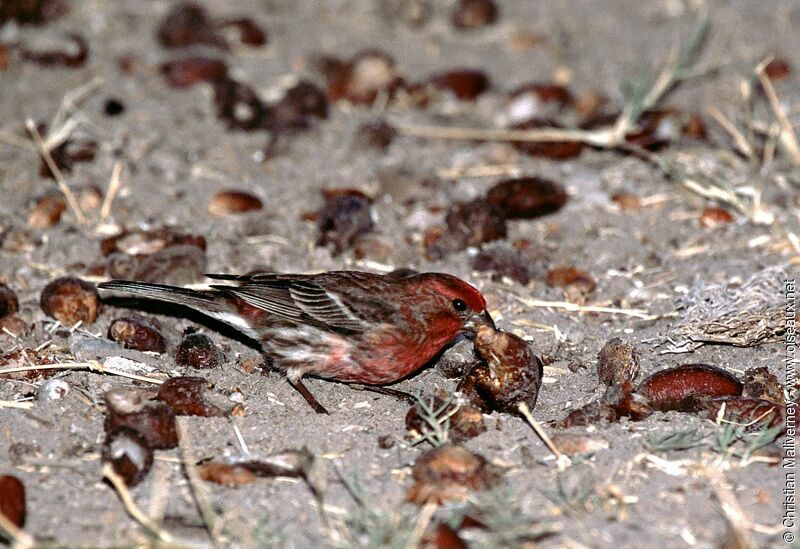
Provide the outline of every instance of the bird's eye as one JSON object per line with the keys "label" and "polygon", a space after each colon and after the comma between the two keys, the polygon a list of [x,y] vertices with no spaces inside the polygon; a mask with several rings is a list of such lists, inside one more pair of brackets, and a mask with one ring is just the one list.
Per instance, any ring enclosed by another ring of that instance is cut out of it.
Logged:
{"label": "bird's eye", "polygon": [[466,304],[463,300],[459,299],[456,299],[452,301],[452,305],[455,310],[459,312],[463,312],[467,309],[467,305]]}

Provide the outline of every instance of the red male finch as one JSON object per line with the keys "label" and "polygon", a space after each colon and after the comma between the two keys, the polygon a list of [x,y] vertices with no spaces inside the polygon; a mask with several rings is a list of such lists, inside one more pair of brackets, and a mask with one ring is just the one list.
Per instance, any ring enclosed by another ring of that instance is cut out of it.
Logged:
{"label": "red male finch", "polygon": [[384,275],[353,271],[333,271],[314,275],[286,274],[226,275],[206,275],[210,278],[228,281],[230,285],[212,285],[211,289],[200,291],[165,285],[116,280],[99,284],[100,288],[120,291],[140,297],[184,305],[230,325],[258,342],[273,365],[285,370],[289,381],[319,413],[327,413],[300,380],[307,375],[343,382],[369,385],[385,385],[401,380],[423,366],[460,334],[473,334],[481,326],[494,326],[483,296],[476,288],[454,276],[440,273],[425,273],[409,275],[393,274]]}

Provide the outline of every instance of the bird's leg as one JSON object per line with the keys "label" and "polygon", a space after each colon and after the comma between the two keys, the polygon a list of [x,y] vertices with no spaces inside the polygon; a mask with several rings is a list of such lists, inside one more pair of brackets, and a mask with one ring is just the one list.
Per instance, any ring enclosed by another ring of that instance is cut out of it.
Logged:
{"label": "bird's leg", "polygon": [[416,400],[413,395],[401,390],[378,386],[369,386],[361,384],[350,384],[349,387],[356,390],[367,391],[389,396],[402,400],[405,400],[412,404],[416,402]]}
{"label": "bird's leg", "polygon": [[287,373],[287,378],[291,386],[300,393],[316,413],[321,414],[329,414],[325,407],[321,405],[313,395],[303,383],[301,378],[303,372],[290,370]]}

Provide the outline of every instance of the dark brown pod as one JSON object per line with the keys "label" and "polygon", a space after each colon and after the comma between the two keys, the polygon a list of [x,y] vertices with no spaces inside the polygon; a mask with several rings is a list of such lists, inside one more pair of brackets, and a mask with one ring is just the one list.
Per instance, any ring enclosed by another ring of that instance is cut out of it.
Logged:
{"label": "dark brown pod", "polygon": [[19,528],[23,528],[26,520],[26,499],[25,488],[23,484],[17,477],[10,475],[2,475],[0,478],[0,513],[13,524]]}
{"label": "dark brown pod", "polygon": [[630,343],[626,342],[619,338],[613,338],[606,343],[599,353],[597,370],[599,381],[604,384],[608,385],[617,384],[634,381],[639,371],[639,357],[637,351]]}
{"label": "dark brown pod", "polygon": [[195,44],[202,44],[222,48],[227,46],[223,38],[217,33],[217,29],[202,6],[191,2],[181,2],[173,6],[172,10],[167,14],[157,30],[157,38],[164,47],[171,48],[180,48]]}
{"label": "dark brown pod", "polygon": [[317,85],[308,81],[302,81],[286,91],[283,98],[271,107],[268,113],[266,122],[269,129],[278,132],[289,130],[300,130],[310,127],[315,120],[328,118],[328,106],[325,92]]}
{"label": "dark brown pod", "polygon": [[78,33],[67,33],[64,37],[68,42],[63,49],[39,50],[26,47],[20,48],[21,55],[24,60],[33,62],[43,66],[61,66],[69,68],[78,68],[84,65],[89,56],[89,48],[85,39]]}
{"label": "dark brown pod", "polygon": [[498,17],[498,9],[496,3],[492,0],[459,0],[453,10],[451,20],[454,27],[460,29],[477,29],[495,23]]}
{"label": "dark brown pod", "polygon": [[327,80],[327,93],[329,101],[335,101],[343,99],[358,104],[372,104],[380,93],[392,95],[400,83],[400,78],[396,71],[394,60],[388,55],[382,52],[373,50],[368,50],[359,53],[350,60],[345,61],[332,58],[324,58],[320,61],[321,69]]}
{"label": "dark brown pod", "polygon": [[604,421],[609,422],[617,421],[620,417],[614,407],[602,401],[593,401],[581,407],[570,411],[565,417],[551,422],[551,426],[560,429],[564,429],[572,427],[581,426],[595,425]]}
{"label": "dark brown pod", "polygon": [[262,209],[263,205],[262,201],[253,194],[241,191],[229,190],[219,192],[213,197],[209,203],[208,208],[209,213],[215,217],[221,217],[255,211]]}
{"label": "dark brown pod", "polygon": [[95,322],[101,309],[100,297],[94,284],[74,277],[63,277],[50,282],[41,293],[40,304],[42,309],[47,315],[56,319],[66,326],[72,326],[79,322],[90,324]]}
{"label": "dark brown pod", "polygon": [[254,482],[258,478],[257,475],[241,464],[209,461],[198,465],[197,470],[200,477],[207,482],[211,482],[228,487],[233,488]]}
{"label": "dark brown pod", "polygon": [[114,470],[124,481],[127,486],[133,487],[146,477],[152,465],[153,459],[153,451],[146,440],[136,431],[128,427],[122,426],[113,429],[107,433],[102,452],[103,461],[111,464]]}
{"label": "dark brown pod", "polygon": [[446,444],[430,450],[421,455],[416,461],[412,469],[415,484],[409,489],[406,497],[408,501],[418,504],[435,503],[439,504],[451,501],[464,501],[472,491],[489,489],[498,483],[501,473],[497,467],[487,462],[485,458],[458,445]]}
{"label": "dark brown pod", "polygon": [[224,21],[217,26],[222,29],[232,28],[238,33],[238,40],[243,44],[250,46],[258,47],[267,44],[268,40],[268,34],[262,27],[249,18],[242,18],[238,19],[233,19]]}
{"label": "dark brown pod", "polygon": [[772,80],[781,80],[787,78],[791,73],[791,66],[784,58],[773,58],[766,66],[764,70],[765,74]]}
{"label": "dark brown pod", "polygon": [[[488,327],[481,327],[475,338],[475,349],[487,364],[488,376],[479,365],[479,371],[468,376],[476,377],[475,386],[477,392],[489,405],[494,410],[506,413],[518,413],[520,404],[525,403],[530,410],[534,409],[543,377],[543,365],[527,342],[515,335],[508,332],[498,331]],[[459,390],[466,389],[461,384]],[[476,405],[481,408],[479,400]]]}
{"label": "dark brown pod", "polygon": [[361,125],[357,131],[354,143],[355,149],[372,149],[383,150],[389,147],[397,133],[394,127],[390,124],[383,120],[369,122]]}
{"label": "dark brown pod", "polygon": [[493,186],[486,195],[486,200],[495,205],[503,214],[507,218],[525,219],[537,217],[556,212],[564,206],[568,199],[568,195],[561,185],[549,180],[537,177],[527,177],[502,181]]}
{"label": "dark brown pod", "polygon": [[505,219],[498,208],[484,199],[476,199],[469,202],[456,202],[449,208],[445,220],[448,229],[430,242],[427,248],[428,255],[432,258],[440,258],[452,252],[459,251],[469,247],[477,247],[484,243],[504,238],[507,232]]}
{"label": "dark brown pod", "polygon": [[228,68],[224,60],[202,56],[195,56],[171,61],[161,64],[161,71],[168,84],[175,88],[187,88],[201,82],[212,83],[218,80],[223,80],[228,78]]}
{"label": "dark brown pod", "polygon": [[181,416],[220,417],[227,415],[227,411],[212,403],[206,394],[209,387],[208,381],[201,377],[187,377],[171,378],[163,383],[159,389],[157,399],[168,405],[175,415]]}
{"label": "dark brown pod", "polygon": [[115,319],[111,324],[108,331],[108,338],[119,343],[123,344],[125,348],[151,352],[164,353],[166,349],[166,345],[164,339],[159,330],[160,328],[156,322],[136,314],[132,314],[127,316]]}
{"label": "dark brown pod", "polygon": [[214,90],[214,100],[217,108],[218,118],[227,124],[228,128],[249,131],[267,128],[268,108],[260,98],[254,89],[245,84],[227,77],[218,79],[212,82]]}
{"label": "dark brown pod", "polygon": [[459,535],[457,530],[444,522],[438,522],[431,528],[429,528],[421,542],[420,549],[469,549],[468,545]]}
{"label": "dark brown pod", "polygon": [[672,368],[662,370],[651,375],[640,384],[636,391],[647,399],[654,409],[662,411],[672,410],[685,411],[697,411],[700,400],[709,398],[731,396],[738,396],[742,394],[743,385],[734,375],[725,370],[714,366],[703,364],[687,364]]}
{"label": "dark brown pod", "polygon": [[153,449],[167,449],[176,447],[178,443],[178,436],[175,423],[175,415],[170,407],[162,402],[149,401],[140,393],[133,390],[115,389],[105,394],[105,399],[107,411],[104,427],[106,434],[110,433],[119,427],[127,427],[137,432]]}
{"label": "dark brown pod", "polygon": [[14,291],[4,284],[0,283],[0,318],[2,318],[16,314],[19,310],[19,305],[17,297]]}
{"label": "dark brown pod", "polygon": [[61,0],[7,0],[0,3],[0,26],[7,21],[13,20],[20,24],[27,24],[40,25],[49,21],[57,18],[64,14],[68,11],[68,6]]}
{"label": "dark brown pod", "polygon": [[[435,411],[440,411],[439,417],[449,416],[449,426],[448,431],[449,441],[459,443],[475,437],[486,431],[481,410],[464,400],[454,399],[444,391],[440,391],[431,399],[426,399],[426,403]],[[423,418],[424,411],[419,403],[410,408],[405,417],[406,428],[413,437],[423,436],[433,431],[433,427]]]}
{"label": "dark brown pod", "polygon": [[[530,142],[518,141],[514,143],[515,148],[531,156],[548,158],[555,160],[564,160],[576,157],[580,155],[584,146],[581,142],[573,141],[543,142]],[[513,125],[511,129],[520,130],[535,130],[545,128],[561,128],[562,126],[556,121],[551,119],[534,117],[523,122]]]}
{"label": "dark brown pod", "polygon": [[681,134],[684,136],[701,141],[707,140],[708,136],[708,132],[706,124],[703,118],[697,114],[692,114],[686,119],[681,127]]}
{"label": "dark brown pod", "polygon": [[746,369],[742,396],[766,400],[777,403],[781,405],[785,405],[785,398],[783,386],[778,379],[766,366],[758,367]]}
{"label": "dark brown pod", "polygon": [[340,253],[353,244],[357,237],[372,231],[373,227],[372,213],[371,209],[372,199],[359,191],[351,190],[324,191],[325,203],[317,214],[317,227],[319,235],[317,241],[317,246],[325,246],[332,243],[335,253]]}
{"label": "dark brown pod", "polygon": [[9,315],[0,317],[0,336],[10,333],[14,336],[18,337],[28,332],[31,326],[18,316],[14,315]]}
{"label": "dark brown pod", "polygon": [[490,82],[488,77],[483,71],[470,69],[458,69],[436,74],[430,77],[429,81],[435,88],[448,91],[454,94],[459,100],[466,101],[473,101],[490,88]]}
{"label": "dark brown pod", "polygon": [[722,409],[723,405],[725,410],[724,419],[746,426],[748,431],[757,431],[766,427],[771,428],[781,426],[785,429],[786,425],[785,408],[777,403],[761,399],[736,396],[729,396],[725,397],[712,398],[701,401],[699,414],[715,422]]}
{"label": "dark brown pod", "polygon": [[641,200],[638,196],[624,192],[619,192],[611,196],[611,201],[615,203],[622,210],[636,210],[640,209],[642,205]]}
{"label": "dark brown pod", "polygon": [[481,272],[492,271],[492,280],[500,280],[505,277],[524,285],[530,281],[531,275],[529,267],[529,262],[523,258],[519,252],[515,249],[502,246],[498,246],[487,250],[483,250],[478,253],[473,260],[472,268],[476,271]]}
{"label": "dark brown pod", "polygon": [[733,221],[733,216],[726,209],[719,207],[705,207],[701,213],[699,220],[700,226],[706,228],[712,228],[727,224]]}
{"label": "dark brown pod", "polygon": [[623,417],[628,417],[635,421],[643,419],[652,414],[653,409],[644,397],[634,392],[634,387],[629,381],[609,386],[601,399],[587,404],[570,412],[563,418],[550,424],[557,428],[567,428],[577,426],[595,425],[604,421],[613,422]]}
{"label": "dark brown pod", "polygon": [[209,369],[219,367],[223,358],[221,353],[211,339],[203,333],[190,333],[185,335],[178,348],[175,359],[178,365],[200,369]]}
{"label": "dark brown pod", "polygon": [[66,200],[60,195],[52,194],[48,194],[38,199],[35,206],[28,216],[28,224],[31,228],[38,229],[43,229],[58,224],[67,206]]}

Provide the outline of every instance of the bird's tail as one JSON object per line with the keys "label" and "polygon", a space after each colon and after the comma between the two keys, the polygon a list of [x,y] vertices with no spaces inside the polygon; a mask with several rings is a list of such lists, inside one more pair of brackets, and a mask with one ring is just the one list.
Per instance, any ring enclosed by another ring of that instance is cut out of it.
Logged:
{"label": "bird's tail", "polygon": [[183,305],[213,316],[228,309],[224,296],[219,292],[193,290],[169,285],[120,280],[113,280],[99,284],[98,288],[122,292],[139,297]]}

